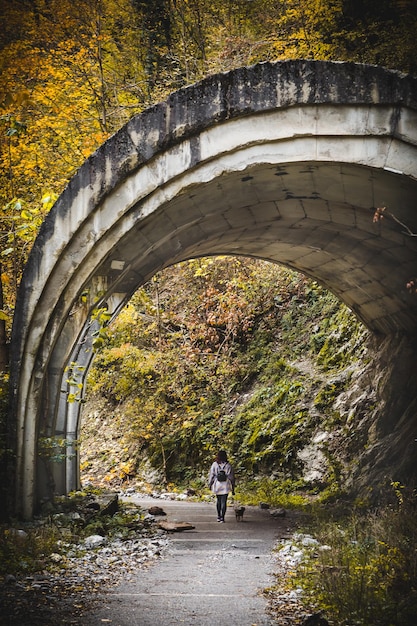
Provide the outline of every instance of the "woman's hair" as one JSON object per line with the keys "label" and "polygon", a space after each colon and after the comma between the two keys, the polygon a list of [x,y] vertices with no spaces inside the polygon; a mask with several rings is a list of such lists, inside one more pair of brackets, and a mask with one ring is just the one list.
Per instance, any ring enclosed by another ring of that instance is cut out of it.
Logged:
{"label": "woman's hair", "polygon": [[220,463],[224,463],[227,462],[227,455],[225,451],[224,450],[220,450],[217,455],[216,461]]}

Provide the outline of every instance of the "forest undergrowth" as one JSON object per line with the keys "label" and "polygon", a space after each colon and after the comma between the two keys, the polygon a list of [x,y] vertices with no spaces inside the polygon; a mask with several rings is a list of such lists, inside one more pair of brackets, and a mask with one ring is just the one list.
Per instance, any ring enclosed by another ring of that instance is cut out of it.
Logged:
{"label": "forest undergrowth", "polygon": [[416,512],[416,492],[394,482],[391,486],[391,492],[394,496],[392,504],[378,507],[366,508],[355,506],[351,508],[327,507],[317,510],[311,516],[304,530],[294,536],[294,545],[300,549],[303,555],[297,567],[288,574],[287,584],[290,589],[302,589],[302,601],[315,610],[323,611],[330,623],[340,626],[413,626],[417,613],[417,556],[415,547],[417,539]]}

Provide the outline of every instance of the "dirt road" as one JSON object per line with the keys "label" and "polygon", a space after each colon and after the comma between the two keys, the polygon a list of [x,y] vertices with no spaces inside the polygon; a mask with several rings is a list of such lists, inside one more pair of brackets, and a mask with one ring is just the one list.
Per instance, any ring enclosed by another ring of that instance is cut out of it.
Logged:
{"label": "dirt road", "polygon": [[[292,521],[287,518],[273,518],[268,511],[247,506],[243,521],[237,522],[230,506],[224,524],[218,523],[214,504],[170,501],[158,502],[167,514],[165,520],[190,522],[196,529],[171,534],[170,547],[166,556],[148,569],[138,571],[131,579],[112,588],[106,593],[100,606],[85,617],[85,623],[89,626],[108,624],[115,626],[167,626],[172,625],[199,626],[266,626],[275,623],[266,613],[266,600],[259,592],[273,583],[273,562],[272,549],[278,540],[289,536],[288,528]],[[142,501],[139,497],[130,499],[145,509],[156,502]]]}

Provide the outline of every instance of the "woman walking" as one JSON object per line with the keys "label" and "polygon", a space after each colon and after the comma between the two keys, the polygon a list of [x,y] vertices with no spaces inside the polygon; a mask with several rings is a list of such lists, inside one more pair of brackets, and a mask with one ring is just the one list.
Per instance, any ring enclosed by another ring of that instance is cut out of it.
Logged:
{"label": "woman walking", "polygon": [[235,486],[235,480],[233,467],[231,465],[228,461],[226,452],[224,450],[220,450],[217,455],[216,459],[211,466],[210,470],[208,483],[211,490],[216,496],[217,521],[224,523],[227,506],[228,495],[231,491],[234,496]]}

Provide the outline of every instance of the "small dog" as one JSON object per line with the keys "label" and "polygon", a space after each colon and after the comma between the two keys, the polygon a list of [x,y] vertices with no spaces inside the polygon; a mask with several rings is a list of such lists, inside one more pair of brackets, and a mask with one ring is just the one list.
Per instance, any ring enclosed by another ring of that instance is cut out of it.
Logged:
{"label": "small dog", "polygon": [[241,521],[243,520],[243,516],[245,509],[245,507],[244,506],[236,505],[234,508],[235,513],[236,521]]}

